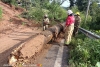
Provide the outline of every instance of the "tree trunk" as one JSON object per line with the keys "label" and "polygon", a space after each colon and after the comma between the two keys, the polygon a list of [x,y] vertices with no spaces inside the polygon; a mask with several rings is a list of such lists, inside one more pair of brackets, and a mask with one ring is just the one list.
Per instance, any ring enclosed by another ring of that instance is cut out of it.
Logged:
{"label": "tree trunk", "polygon": [[48,29],[37,35],[24,43],[22,43],[19,47],[15,48],[12,52],[9,60],[9,64],[13,66],[13,65],[21,59],[25,59],[30,58],[40,51],[41,51],[41,50],[43,46],[44,45],[48,43],[52,38],[56,36],[63,30],[64,24],[63,22],[62,24],[58,24],[53,26],[54,27],[51,27]]}

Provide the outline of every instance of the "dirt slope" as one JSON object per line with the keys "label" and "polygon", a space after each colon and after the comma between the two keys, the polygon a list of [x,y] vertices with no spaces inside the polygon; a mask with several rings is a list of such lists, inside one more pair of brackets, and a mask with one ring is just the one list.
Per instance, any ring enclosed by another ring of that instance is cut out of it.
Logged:
{"label": "dirt slope", "polygon": [[32,21],[29,21],[25,19],[20,17],[19,14],[21,14],[24,10],[22,8],[18,8],[16,9],[13,5],[12,7],[8,5],[3,3],[0,1],[0,7],[2,8],[3,14],[2,19],[0,19],[0,37],[5,36],[3,35],[8,34],[19,28],[27,27],[23,25],[26,24],[31,25]]}
{"label": "dirt slope", "polygon": [[1,20],[0,21],[0,32],[1,32],[6,29],[10,27],[9,26],[13,25],[12,24],[10,20],[12,19],[10,18],[14,18],[12,17],[19,15],[21,12],[16,11],[16,10],[8,5],[5,4],[0,1],[0,6],[2,9],[3,15]]}
{"label": "dirt slope", "polygon": [[17,46],[29,39],[30,37],[36,35],[36,34],[41,32],[40,28],[39,30],[37,26],[38,25],[33,25],[36,27],[26,26],[28,25],[23,25],[23,21],[24,22],[29,25],[31,25],[31,22],[25,19],[18,16],[20,14],[23,12],[23,9],[18,8],[20,9],[16,10],[15,11],[15,7],[10,7],[9,5],[5,4],[0,1],[0,7],[1,7],[3,11],[3,16],[1,20],[0,18],[0,67],[5,67],[1,65],[7,64],[8,57],[13,49]]}

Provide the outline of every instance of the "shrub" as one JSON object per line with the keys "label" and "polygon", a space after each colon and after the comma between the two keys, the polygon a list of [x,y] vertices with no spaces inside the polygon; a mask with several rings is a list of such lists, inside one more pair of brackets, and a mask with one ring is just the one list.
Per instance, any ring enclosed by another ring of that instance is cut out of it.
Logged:
{"label": "shrub", "polygon": [[43,10],[33,7],[34,8],[32,8],[27,12],[22,13],[22,15],[21,16],[28,19],[33,19],[39,21],[41,21],[43,17],[44,13],[43,14]]}
{"label": "shrub", "polygon": [[22,14],[22,17],[29,19],[33,19],[38,21],[42,21],[43,19],[44,14],[48,14],[48,16],[50,20],[50,23],[51,21],[53,25],[55,22],[64,22],[66,18],[67,14],[66,15],[66,10],[60,7],[57,7],[60,9],[58,9],[54,12],[51,11],[47,9],[42,9],[34,7],[33,6],[30,10]]}
{"label": "shrub", "polygon": [[96,40],[87,38],[82,39],[78,38],[77,39],[73,39],[72,42],[73,44],[74,42],[74,46],[72,50],[71,48],[70,54],[70,58],[69,62],[71,66],[72,67],[91,67],[95,66],[97,62],[100,62],[100,56],[99,58],[100,54],[100,40]]}

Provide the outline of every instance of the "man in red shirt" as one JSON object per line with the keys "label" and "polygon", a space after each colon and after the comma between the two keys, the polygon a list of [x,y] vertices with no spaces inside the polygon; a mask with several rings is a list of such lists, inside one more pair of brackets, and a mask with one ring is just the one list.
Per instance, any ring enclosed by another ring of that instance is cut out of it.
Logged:
{"label": "man in red shirt", "polygon": [[67,13],[68,13],[68,17],[66,18],[65,29],[64,28],[65,34],[65,45],[69,45],[71,41],[72,34],[74,29],[74,24],[75,20],[72,10],[68,10]]}

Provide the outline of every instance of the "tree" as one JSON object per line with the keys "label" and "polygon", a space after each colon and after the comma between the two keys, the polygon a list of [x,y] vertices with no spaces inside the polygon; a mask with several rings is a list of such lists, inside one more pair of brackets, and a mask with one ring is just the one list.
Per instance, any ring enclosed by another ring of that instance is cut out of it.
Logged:
{"label": "tree", "polygon": [[90,7],[90,12],[89,10],[91,17],[92,15],[92,21],[90,25],[91,30],[92,29],[96,29],[99,30],[100,28],[100,9],[98,5],[97,6],[97,2],[92,2],[91,6]]}
{"label": "tree", "polygon": [[89,0],[76,0],[76,5],[77,5],[79,10],[81,11],[85,11],[87,7],[88,1]]}
{"label": "tree", "polygon": [[69,0],[70,2],[70,8],[74,6],[75,2],[75,0]]}
{"label": "tree", "polygon": [[[52,0],[51,2],[48,0],[31,0],[32,2],[31,1],[32,5],[30,9],[30,10],[27,11],[28,13],[26,17],[27,18],[29,18],[37,20],[42,21],[44,14],[48,14],[49,17],[51,21],[55,21],[55,20],[59,21],[63,21],[64,18],[65,20],[66,14],[66,10],[63,9],[60,5],[65,1],[67,0]],[[26,0],[24,0],[24,1],[25,1]],[[28,7],[28,9],[29,9],[29,8]]]}
{"label": "tree", "polygon": [[57,4],[61,5],[66,1],[68,0],[49,0],[55,3],[59,3]]}
{"label": "tree", "polygon": [[[86,11],[88,4],[88,0],[76,0],[75,5],[76,3],[76,5],[80,11]],[[92,2],[99,2],[100,0],[90,0],[92,4]]]}

